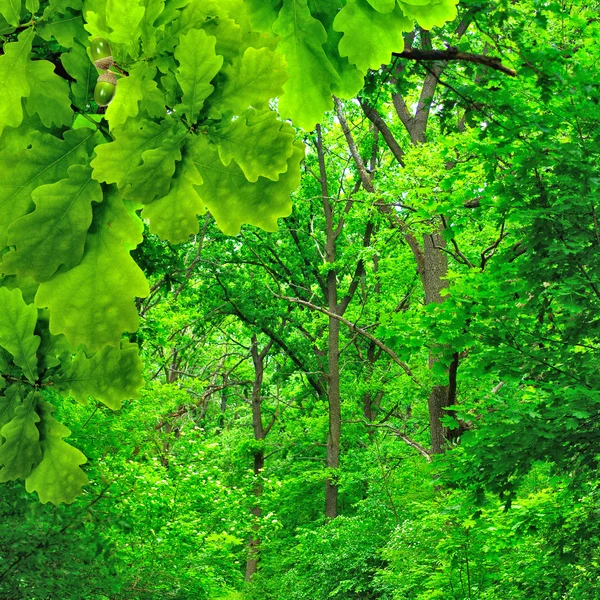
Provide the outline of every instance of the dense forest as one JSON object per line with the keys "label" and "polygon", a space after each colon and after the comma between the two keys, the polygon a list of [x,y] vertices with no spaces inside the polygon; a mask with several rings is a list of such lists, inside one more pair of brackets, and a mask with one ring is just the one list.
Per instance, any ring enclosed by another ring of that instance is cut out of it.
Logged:
{"label": "dense forest", "polygon": [[0,0],[0,598],[10,600],[592,600],[600,598],[600,5],[597,0],[248,0]]}

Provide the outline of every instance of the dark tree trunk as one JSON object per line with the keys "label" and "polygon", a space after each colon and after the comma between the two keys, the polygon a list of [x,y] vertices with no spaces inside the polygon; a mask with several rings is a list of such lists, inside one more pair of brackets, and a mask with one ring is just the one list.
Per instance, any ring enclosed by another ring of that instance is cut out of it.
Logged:
{"label": "dark tree trunk", "polygon": [[257,570],[260,553],[260,545],[261,541],[259,536],[260,524],[260,519],[262,512],[260,501],[263,491],[261,477],[265,462],[264,448],[262,444],[274,422],[275,415],[266,429],[263,424],[262,405],[262,388],[264,372],[264,361],[273,343],[272,339],[259,353],[256,334],[252,339],[251,354],[255,371],[251,397],[254,439],[259,443],[253,454],[254,490],[255,504],[251,509],[251,514],[254,518],[253,523],[253,532],[249,540],[245,579],[248,583]]}

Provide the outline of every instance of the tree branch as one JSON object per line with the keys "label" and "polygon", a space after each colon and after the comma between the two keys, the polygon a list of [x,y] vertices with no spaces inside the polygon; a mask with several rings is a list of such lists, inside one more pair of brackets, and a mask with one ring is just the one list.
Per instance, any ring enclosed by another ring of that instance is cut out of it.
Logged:
{"label": "tree branch", "polygon": [[500,58],[465,52],[462,52],[455,48],[448,48],[444,50],[423,50],[412,48],[408,48],[400,53],[395,53],[392,55],[402,58],[418,61],[450,61],[455,60],[476,63],[492,68],[512,77],[517,77],[517,72],[503,65]]}

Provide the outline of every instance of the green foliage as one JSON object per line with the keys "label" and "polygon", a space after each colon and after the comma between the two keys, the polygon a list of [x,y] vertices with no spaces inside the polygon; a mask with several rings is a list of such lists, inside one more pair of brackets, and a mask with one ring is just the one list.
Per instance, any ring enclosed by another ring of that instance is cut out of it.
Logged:
{"label": "green foliage", "polygon": [[[57,425],[39,396],[41,386],[57,385],[84,403],[90,395],[114,409],[140,389],[140,364],[133,347],[120,341],[139,327],[135,299],[149,295],[149,284],[129,253],[143,240],[140,210],[151,230],[177,243],[198,232],[197,216],[209,209],[223,231],[234,236],[244,223],[275,231],[278,218],[291,214],[291,192],[298,187],[304,151],[291,126],[278,118],[274,105],[297,125],[311,129],[332,105],[331,91],[349,96],[358,91],[367,67],[356,69],[342,59],[333,23],[341,2],[317,6],[304,0],[289,0],[262,7],[255,2],[194,0],[189,2],[51,1],[0,2],[2,46],[0,67],[0,265],[2,304],[23,290],[35,301],[9,306],[13,321],[2,320],[2,345],[12,356],[1,381],[4,388],[7,374],[27,383],[21,399],[32,398],[32,419],[15,421],[6,431],[22,431],[19,443],[4,442],[5,472],[24,473],[27,469],[7,465],[40,462],[27,489],[36,489],[44,501],[72,500],[83,482],[79,467],[83,459],[62,440],[68,431]],[[101,77],[118,79],[115,97],[112,82],[100,81],[97,96],[92,95],[98,76],[91,59],[103,58],[111,53],[116,64]],[[36,426],[43,434],[41,463],[34,442]],[[103,39],[103,51],[90,53],[90,41]],[[389,44],[377,55],[387,60],[393,48]],[[109,107],[98,116],[98,103]],[[392,29],[401,42],[402,28]]]}

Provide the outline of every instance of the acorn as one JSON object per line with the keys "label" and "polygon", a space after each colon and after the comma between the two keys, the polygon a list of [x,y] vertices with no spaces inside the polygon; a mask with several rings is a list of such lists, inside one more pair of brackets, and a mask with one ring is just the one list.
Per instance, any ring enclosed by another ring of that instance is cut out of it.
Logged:
{"label": "acorn", "polygon": [[113,99],[116,91],[117,79],[115,75],[109,71],[107,71],[99,75],[94,91],[94,99],[99,106],[107,106]]}
{"label": "acorn", "polygon": [[114,62],[110,45],[104,38],[96,38],[92,41],[90,49],[92,60],[97,68],[101,70],[106,70],[113,66]]}

